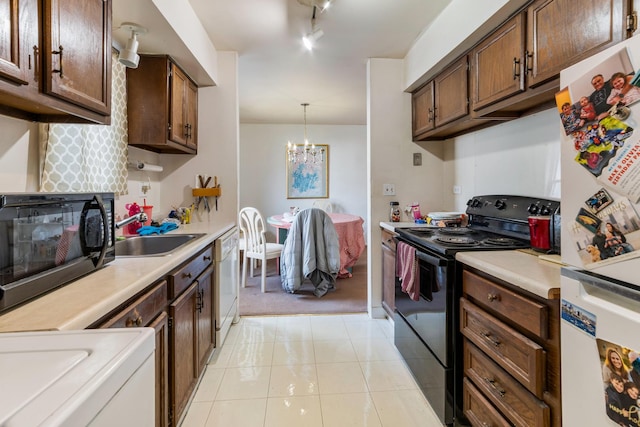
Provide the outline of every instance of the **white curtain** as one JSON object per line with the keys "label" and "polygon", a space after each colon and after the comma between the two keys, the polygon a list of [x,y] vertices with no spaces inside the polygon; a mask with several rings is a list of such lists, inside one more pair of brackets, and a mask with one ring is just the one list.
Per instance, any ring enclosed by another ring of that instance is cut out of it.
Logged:
{"label": "white curtain", "polygon": [[112,72],[111,125],[45,124],[40,124],[41,179],[40,192],[113,192],[120,196],[128,193],[127,182],[127,151],[128,145],[126,91],[126,67],[118,62],[116,53],[112,56]]}

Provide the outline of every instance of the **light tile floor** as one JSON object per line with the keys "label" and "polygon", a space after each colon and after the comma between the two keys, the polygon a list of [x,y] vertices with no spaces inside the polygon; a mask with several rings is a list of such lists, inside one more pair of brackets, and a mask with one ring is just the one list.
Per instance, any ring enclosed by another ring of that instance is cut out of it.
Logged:
{"label": "light tile floor", "polygon": [[441,427],[440,422],[420,391],[393,344],[392,325],[385,319],[370,319],[366,314],[349,315],[281,316],[267,317],[243,317],[231,330],[223,346],[214,353],[192,402],[182,423],[181,427],[344,427],[349,426],[378,427]]}

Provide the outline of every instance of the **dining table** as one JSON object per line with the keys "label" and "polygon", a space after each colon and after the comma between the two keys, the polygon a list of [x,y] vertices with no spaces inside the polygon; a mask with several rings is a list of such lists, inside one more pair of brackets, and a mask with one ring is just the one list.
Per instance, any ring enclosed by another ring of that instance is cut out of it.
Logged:
{"label": "dining table", "polygon": [[[337,278],[348,278],[352,277],[352,268],[362,254],[365,248],[364,232],[363,227],[364,219],[357,215],[342,213],[328,213],[336,229],[339,241],[340,253],[340,268]],[[291,215],[280,214],[271,216],[267,218],[267,223],[271,225],[277,229],[277,243],[284,243],[292,222],[295,217]]]}

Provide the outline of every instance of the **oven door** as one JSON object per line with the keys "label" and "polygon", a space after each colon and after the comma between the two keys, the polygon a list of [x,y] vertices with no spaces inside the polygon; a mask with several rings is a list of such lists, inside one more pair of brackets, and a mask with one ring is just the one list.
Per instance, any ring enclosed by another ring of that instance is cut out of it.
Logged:
{"label": "oven door", "polygon": [[452,348],[453,344],[455,312],[453,291],[455,260],[431,254],[416,250],[416,258],[420,289],[418,301],[411,299],[409,295],[401,290],[401,284],[397,282],[395,296],[396,310],[411,327],[437,358],[443,366],[448,367],[452,366]]}
{"label": "oven door", "polygon": [[443,424],[452,425],[454,418],[455,399],[454,352],[453,346],[456,334],[456,311],[454,295],[455,261],[449,258],[416,250],[416,258],[420,289],[418,301],[414,300],[401,289],[401,284],[396,281],[395,303],[396,305],[394,343],[416,380],[420,388]]}

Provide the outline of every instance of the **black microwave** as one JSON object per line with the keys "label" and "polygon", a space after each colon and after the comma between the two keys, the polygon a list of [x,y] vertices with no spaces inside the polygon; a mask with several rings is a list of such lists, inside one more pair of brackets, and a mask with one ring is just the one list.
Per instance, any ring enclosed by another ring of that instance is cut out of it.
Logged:
{"label": "black microwave", "polygon": [[0,312],[6,310],[99,269],[115,259],[114,214],[114,193],[109,193],[15,193],[0,195]]}

